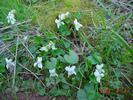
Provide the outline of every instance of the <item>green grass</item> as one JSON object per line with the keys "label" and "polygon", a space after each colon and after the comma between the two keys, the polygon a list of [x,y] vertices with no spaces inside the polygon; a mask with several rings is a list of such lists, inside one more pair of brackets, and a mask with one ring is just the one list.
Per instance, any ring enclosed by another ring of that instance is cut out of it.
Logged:
{"label": "green grass", "polygon": [[18,0],[9,0],[11,1],[5,0],[1,0],[0,3],[0,14],[1,12],[0,17],[0,22],[4,24],[5,25],[7,25],[7,19],[6,19],[8,12],[14,9],[16,10],[16,14],[15,12],[16,16],[17,21],[20,21],[21,22],[32,18],[33,17],[31,12],[30,11],[30,7],[26,6],[22,1]]}
{"label": "green grass", "polygon": [[46,2],[39,2],[35,4],[33,4],[33,6],[31,8],[36,16],[36,21],[41,28],[41,29],[45,31],[48,30],[52,31],[56,31],[55,23],[55,19],[57,18],[59,14],[64,13],[68,11],[71,12],[72,18],[73,20],[76,15],[76,18],[81,19],[82,19],[81,22],[86,27],[88,26],[86,25],[91,25],[98,24],[98,20],[96,18],[96,14],[101,11],[97,9],[94,4],[85,0],[70,0],[72,1],[68,0],[58,0],[54,1],[50,0]]}

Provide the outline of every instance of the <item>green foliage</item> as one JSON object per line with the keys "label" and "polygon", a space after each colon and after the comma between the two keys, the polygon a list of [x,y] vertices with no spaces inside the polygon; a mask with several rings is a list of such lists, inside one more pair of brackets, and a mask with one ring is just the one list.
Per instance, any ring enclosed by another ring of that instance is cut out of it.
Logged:
{"label": "green foliage", "polygon": [[1,64],[0,65],[0,73],[6,72],[5,71],[5,65]]}
{"label": "green foliage", "polygon": [[16,10],[16,13],[15,13],[17,21],[19,21],[19,22],[27,20],[32,18],[33,16],[33,15],[30,10],[29,7],[28,7],[25,5],[24,4],[21,0],[10,0],[12,1],[6,0],[1,0],[0,3],[0,10],[1,8],[0,13],[1,13],[0,16],[0,20],[1,18],[0,22],[2,22],[5,26],[7,23],[7,19],[6,19],[8,12],[14,9]]}
{"label": "green foliage", "polygon": [[46,93],[45,88],[38,82],[36,82],[35,88],[39,94],[39,95],[44,96]]}
{"label": "green foliage", "polygon": [[60,31],[61,35],[66,36],[70,35],[72,33],[68,30],[70,29],[68,28],[64,25],[63,25],[59,28],[59,33]]}
{"label": "green foliage", "polygon": [[83,99],[84,100],[98,100],[99,98],[99,94],[96,90],[95,88],[94,90],[94,85],[90,84],[86,84],[88,85],[85,85],[84,89],[80,89],[77,93],[77,99],[79,100]]}
{"label": "green foliage", "polygon": [[91,54],[91,55],[87,57],[88,63],[92,64],[93,65],[98,64],[102,62],[102,58],[96,53],[95,53]]}
{"label": "green foliage", "polygon": [[56,68],[57,63],[57,59],[55,58],[50,58],[50,61],[46,61],[46,65],[45,65],[48,69],[52,69]]}
{"label": "green foliage", "polygon": [[56,96],[61,96],[66,95],[64,96],[69,96],[69,92],[68,94],[69,90],[65,89],[61,89],[53,88],[50,92],[51,95]]}
{"label": "green foliage", "polygon": [[26,80],[22,82],[23,91],[24,90],[28,90],[32,89],[33,85],[32,87],[33,83],[33,81],[31,80]]}
{"label": "green foliage", "polygon": [[79,100],[83,99],[84,100],[88,100],[87,97],[87,96],[86,92],[82,89],[80,89],[77,93],[77,99]]}
{"label": "green foliage", "polygon": [[78,63],[79,57],[78,59],[78,55],[74,52],[75,51],[69,50],[69,55],[65,54],[67,55],[64,55],[64,59],[65,59],[67,63],[71,64],[75,64]]}

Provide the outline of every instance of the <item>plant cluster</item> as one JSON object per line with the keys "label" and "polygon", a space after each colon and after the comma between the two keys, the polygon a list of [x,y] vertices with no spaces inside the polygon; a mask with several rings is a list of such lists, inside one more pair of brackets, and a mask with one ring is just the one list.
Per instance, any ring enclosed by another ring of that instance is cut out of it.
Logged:
{"label": "plant cluster", "polygon": [[[33,19],[37,17],[32,17],[32,21],[28,22],[22,22],[19,17],[18,9],[10,10],[4,15],[3,22],[8,22],[3,25],[11,25],[5,29],[0,27],[0,31],[5,34],[0,36],[3,38],[0,38],[0,89],[1,93],[7,92],[11,92],[26,91],[30,92],[33,91],[37,92],[39,95],[44,96],[49,95],[56,96],[60,96],[64,95],[71,99],[86,100],[113,99],[123,99],[125,96],[113,92],[108,94],[108,91],[103,91],[109,88],[110,89],[116,89],[125,86],[125,81],[120,81],[126,79],[131,86],[132,82],[128,76],[127,73],[129,74],[132,66],[132,56],[133,52],[130,44],[125,41],[125,37],[118,33],[122,31],[116,28],[122,24],[121,20],[117,24],[112,22],[116,20],[115,18],[115,14],[112,18],[112,12],[107,12],[106,16],[111,17],[108,21],[103,15],[100,11],[97,16],[99,20],[98,24],[93,23],[93,25],[87,27],[82,23],[83,17],[81,17],[83,13],[80,11],[78,12],[66,11],[55,16],[53,23],[55,27],[51,27],[51,29],[56,27],[55,31],[47,30],[43,31],[36,26]],[[102,6],[106,12],[104,5],[98,0],[95,1]],[[66,4],[67,3],[73,1],[67,0]],[[129,13],[129,17],[133,15]],[[111,23],[109,21],[113,20]],[[77,2],[81,2],[80,0]],[[32,22],[32,24],[28,24]]]}

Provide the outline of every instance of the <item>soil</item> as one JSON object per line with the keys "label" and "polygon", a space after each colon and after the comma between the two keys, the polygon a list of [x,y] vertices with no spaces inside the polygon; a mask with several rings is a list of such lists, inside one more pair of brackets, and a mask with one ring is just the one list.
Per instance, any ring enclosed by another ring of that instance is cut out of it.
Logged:
{"label": "soil", "polygon": [[53,97],[51,96],[41,96],[36,93],[26,93],[22,92],[18,92],[17,91],[16,96],[12,96],[11,93],[7,93],[0,96],[0,100],[68,100],[66,96]]}

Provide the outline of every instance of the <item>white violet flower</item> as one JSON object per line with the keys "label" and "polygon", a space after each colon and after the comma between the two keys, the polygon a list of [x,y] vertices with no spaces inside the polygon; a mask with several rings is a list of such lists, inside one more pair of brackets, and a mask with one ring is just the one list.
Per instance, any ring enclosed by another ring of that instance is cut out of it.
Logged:
{"label": "white violet flower", "polygon": [[14,63],[12,59],[5,58],[6,62],[6,68],[10,70],[11,71],[13,71],[15,66],[15,61]]}
{"label": "white violet flower", "polygon": [[103,73],[106,72],[102,69],[104,65],[105,64],[100,64],[102,65],[96,65],[96,69],[100,72]]}
{"label": "white violet flower", "polygon": [[67,12],[65,13],[63,13],[58,16],[59,19],[56,19],[55,22],[57,24],[57,28],[60,28],[60,26],[65,24],[62,20],[66,19],[69,15],[71,13]]}
{"label": "white violet flower", "polygon": [[15,15],[15,10],[11,10],[8,14],[7,17],[8,23],[15,24],[16,20],[15,17],[14,13]]}
{"label": "white violet flower", "polygon": [[54,77],[59,75],[56,73],[55,67],[54,69],[50,69],[50,71],[49,69],[50,77]]}
{"label": "white violet flower", "polygon": [[77,67],[73,66],[70,66],[72,67],[68,66],[64,69],[68,72],[68,77],[74,74],[76,75],[75,68]]}
{"label": "white violet flower", "polygon": [[104,65],[102,64],[100,65],[96,65],[96,68],[94,74],[96,78],[96,80],[100,83],[101,78],[105,76],[104,75],[105,71],[102,69]]}
{"label": "white violet flower", "polygon": [[80,28],[84,26],[78,22],[76,18],[74,21],[74,25],[76,30],[79,31]]}
{"label": "white violet flower", "polygon": [[49,45],[49,46],[52,50],[56,50],[57,48],[55,46],[55,42],[54,44],[51,40],[48,45]]}
{"label": "white violet flower", "polygon": [[70,14],[70,12],[66,12],[65,15],[65,17],[68,17]]}
{"label": "white violet flower", "polygon": [[48,52],[49,49],[56,50],[57,48],[55,46],[55,42],[54,44],[51,40],[48,45],[45,46],[40,48],[41,52],[42,51]]}
{"label": "white violet flower", "polygon": [[37,61],[34,63],[34,67],[38,66],[36,67],[41,68],[43,67],[42,62],[42,57],[37,57]]}
{"label": "white violet flower", "polygon": [[64,25],[64,21],[63,23],[60,19],[56,19],[55,22],[57,24],[57,28],[60,28],[61,25]]}
{"label": "white violet flower", "polygon": [[39,49],[42,51],[48,52],[48,47],[46,46],[42,47]]}
{"label": "white violet flower", "polygon": [[63,13],[59,15],[59,20],[61,20],[61,21],[65,19],[69,16],[70,13],[68,12],[64,13]]}
{"label": "white violet flower", "polygon": [[25,35],[23,39],[25,42],[28,38],[27,34],[26,37]]}

